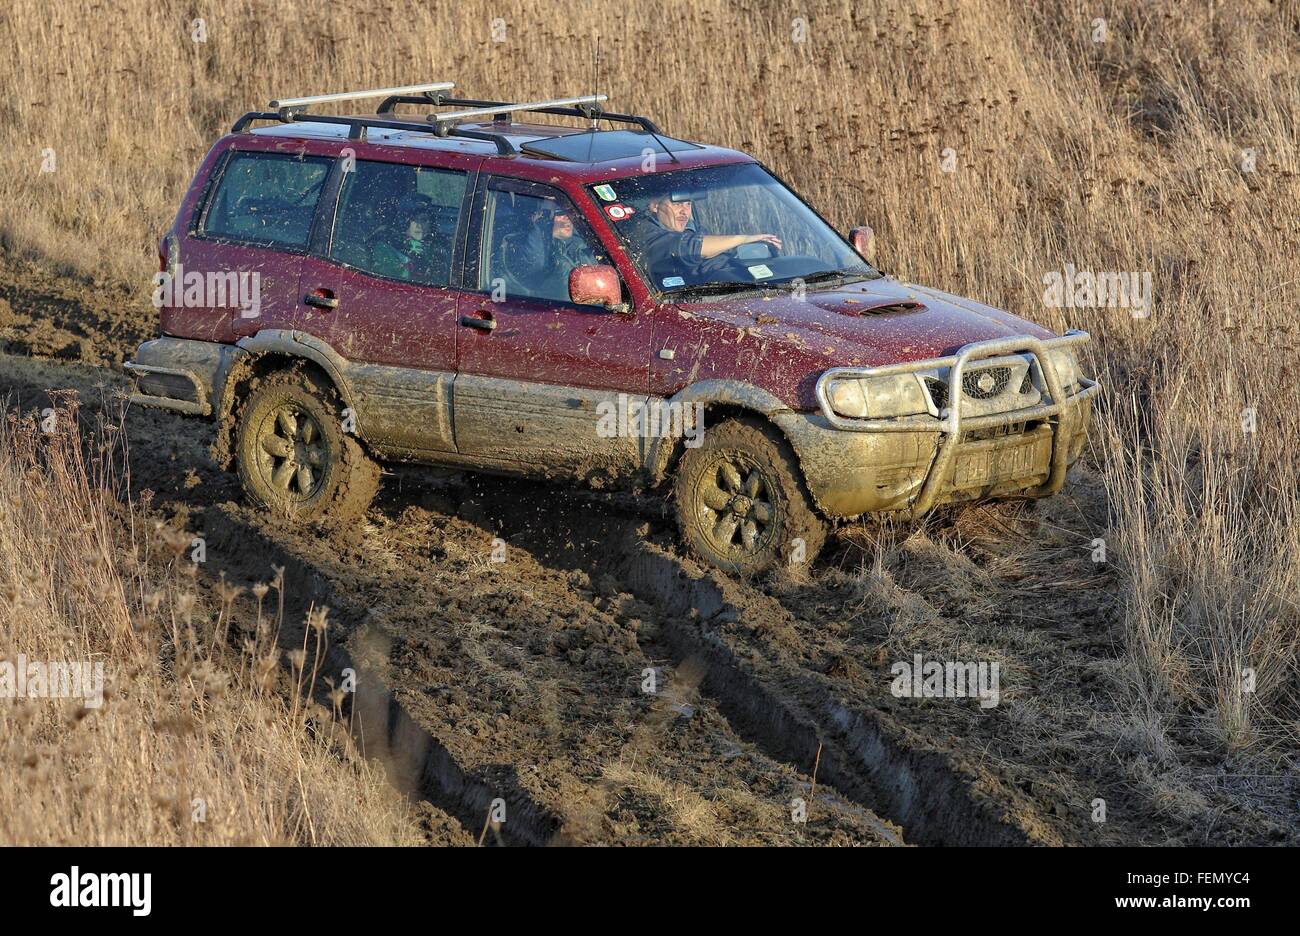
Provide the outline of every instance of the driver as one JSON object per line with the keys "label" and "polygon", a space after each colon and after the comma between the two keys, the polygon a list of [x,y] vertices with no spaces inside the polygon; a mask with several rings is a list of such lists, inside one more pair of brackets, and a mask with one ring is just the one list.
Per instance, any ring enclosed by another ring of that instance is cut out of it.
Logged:
{"label": "driver", "polygon": [[670,286],[705,282],[732,261],[723,254],[745,244],[759,242],[767,243],[777,250],[781,248],[781,238],[769,233],[722,235],[704,234],[694,226],[690,227],[693,211],[693,198],[691,192],[671,192],[650,199],[638,232],[645,267],[657,286]]}

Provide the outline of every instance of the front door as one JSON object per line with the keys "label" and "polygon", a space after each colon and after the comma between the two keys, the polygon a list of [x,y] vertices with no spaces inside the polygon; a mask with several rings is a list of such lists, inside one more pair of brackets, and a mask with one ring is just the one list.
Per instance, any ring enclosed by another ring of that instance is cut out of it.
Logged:
{"label": "front door", "polygon": [[648,442],[623,432],[627,421],[610,418],[631,400],[646,400],[651,323],[648,315],[574,304],[568,298],[568,273],[576,265],[610,262],[599,242],[565,194],[551,186],[491,176],[480,184],[467,250],[466,287],[460,301],[456,343],[455,428],[459,450],[488,462],[564,471],[589,480],[626,475],[637,467]]}

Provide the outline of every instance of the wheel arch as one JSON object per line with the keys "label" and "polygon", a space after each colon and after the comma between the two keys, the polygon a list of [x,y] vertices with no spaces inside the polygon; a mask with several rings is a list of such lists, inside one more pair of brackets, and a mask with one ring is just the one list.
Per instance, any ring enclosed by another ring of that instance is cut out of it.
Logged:
{"label": "wheel arch", "polygon": [[[667,400],[671,404],[702,404],[704,408],[704,432],[711,425],[731,417],[757,417],[772,425],[790,445],[798,460],[800,454],[793,442],[775,419],[779,416],[793,413],[790,407],[773,394],[754,385],[739,380],[711,379],[691,384]],[[686,438],[660,437],[655,440],[647,458],[647,472],[653,485],[660,485],[670,477],[686,448]]]}
{"label": "wheel arch", "polygon": [[[256,381],[274,372],[296,366],[303,367],[318,375],[335,388],[346,406],[356,415],[352,392],[345,375],[346,361],[326,343],[317,338],[288,330],[264,330],[237,343],[242,353],[233,363],[222,381],[216,413],[216,434],[211,453],[222,468],[229,468],[233,462],[235,429],[240,409]],[[361,437],[361,428],[358,421],[356,436]]]}

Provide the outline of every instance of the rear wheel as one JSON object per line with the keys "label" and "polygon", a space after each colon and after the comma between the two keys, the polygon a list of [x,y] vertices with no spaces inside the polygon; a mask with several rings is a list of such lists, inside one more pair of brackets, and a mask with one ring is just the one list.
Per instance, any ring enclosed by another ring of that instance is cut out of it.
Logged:
{"label": "rear wheel", "polygon": [[366,454],[357,440],[343,431],[342,406],[334,387],[318,375],[299,369],[276,372],[260,380],[241,409],[236,439],[237,472],[250,499],[278,514],[303,519],[323,517],[348,518],[362,515],[379,487],[379,468]]}
{"label": "rear wheel", "polygon": [[748,575],[760,574],[783,562],[812,562],[824,543],[826,525],[815,511],[803,487],[798,462],[785,439],[770,425],[749,419],[728,419],[704,432],[701,446],[687,450],[681,459],[673,492],[680,529],[688,545],[702,558],[725,571]]}

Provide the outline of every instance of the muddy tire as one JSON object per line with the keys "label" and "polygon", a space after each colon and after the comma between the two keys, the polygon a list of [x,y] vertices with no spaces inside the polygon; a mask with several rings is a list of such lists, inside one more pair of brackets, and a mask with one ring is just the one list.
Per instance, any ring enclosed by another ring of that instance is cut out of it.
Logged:
{"label": "muddy tire", "polygon": [[301,368],[276,372],[260,380],[246,399],[238,419],[235,449],[238,475],[250,499],[278,515],[302,519],[328,518],[346,520],[362,516],[379,488],[379,470],[357,440],[343,431],[343,406],[334,387],[323,378]]}
{"label": "muddy tire", "polygon": [[803,485],[799,463],[787,442],[775,428],[758,420],[728,419],[704,432],[701,446],[686,449],[679,464],[674,487],[674,499],[682,538],[699,557],[725,571],[743,575],[758,575],[784,562],[812,563],[824,543],[826,526],[813,507]]}

